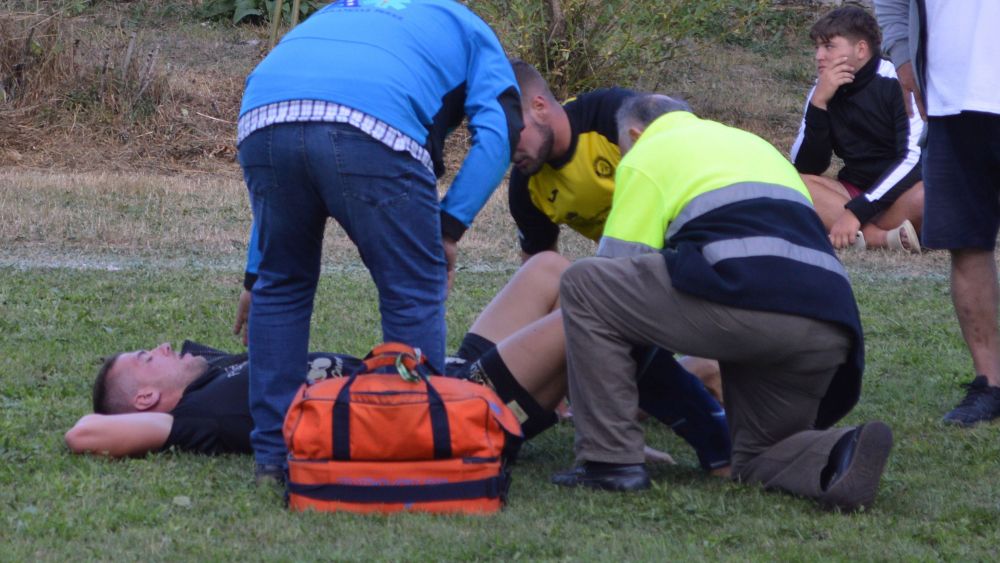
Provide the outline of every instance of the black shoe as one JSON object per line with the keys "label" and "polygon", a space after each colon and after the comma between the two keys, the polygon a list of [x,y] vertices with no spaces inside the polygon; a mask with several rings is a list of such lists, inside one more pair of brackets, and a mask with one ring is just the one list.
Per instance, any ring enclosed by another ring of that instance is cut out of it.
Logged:
{"label": "black shoe", "polygon": [[965,398],[951,411],[944,416],[943,422],[965,427],[969,427],[981,422],[992,420],[1000,416],[1000,387],[990,386],[986,377],[982,375],[977,375],[970,384],[962,385],[968,390]]}
{"label": "black shoe", "polygon": [[828,507],[850,511],[869,506],[874,500],[893,442],[891,428],[879,421],[874,421],[860,426],[842,437],[831,451],[829,464],[823,473],[824,490],[819,500]]}
{"label": "black shoe", "polygon": [[650,487],[650,480],[644,464],[619,464],[584,462],[583,464],[570,470],[553,474],[551,482],[557,485],[568,487],[574,487],[581,486],[596,489],[624,492],[646,489]]}
{"label": "black shoe", "polygon": [[284,467],[272,464],[255,464],[254,479],[255,486],[273,486],[284,487],[286,483],[286,471]]}

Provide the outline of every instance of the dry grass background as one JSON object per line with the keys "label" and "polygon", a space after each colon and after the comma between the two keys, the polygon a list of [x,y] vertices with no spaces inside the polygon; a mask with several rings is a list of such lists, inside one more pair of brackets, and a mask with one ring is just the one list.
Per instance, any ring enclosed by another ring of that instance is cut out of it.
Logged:
{"label": "dry grass background", "polygon": [[[15,2],[0,10],[0,212],[0,264],[33,264],[113,267],[137,262],[158,264],[194,262],[236,269],[243,260],[250,215],[238,165],[235,161],[234,129],[243,80],[266,49],[267,27],[219,25],[176,16],[166,9],[177,2],[100,2],[76,16],[53,8],[67,3]],[[689,39],[674,45],[672,57],[635,86],[685,96],[702,115],[755,132],[785,151],[794,139],[805,94],[814,76],[806,38],[792,42],[781,56]],[[505,182],[487,204],[462,242],[462,268],[510,268],[519,262],[514,226],[508,214]],[[936,255],[914,259],[883,253],[844,257],[866,268],[908,270],[940,269]],[[356,251],[339,228],[331,221],[325,246],[327,266],[358,265]],[[460,131],[449,139],[449,173],[439,183],[443,193],[462,160],[469,138]],[[564,228],[561,244],[563,252],[573,257],[589,255],[595,249],[591,242]],[[50,9],[27,9],[46,3]]]}

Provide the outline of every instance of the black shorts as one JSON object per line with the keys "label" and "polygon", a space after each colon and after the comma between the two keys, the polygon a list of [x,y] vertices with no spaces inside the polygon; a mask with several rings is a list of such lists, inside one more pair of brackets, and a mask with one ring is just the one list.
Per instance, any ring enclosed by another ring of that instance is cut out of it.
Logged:
{"label": "black shorts", "polygon": [[923,173],[925,192],[925,213],[921,241],[926,247],[942,249],[971,249],[994,250],[1000,224],[1000,128],[1000,115],[980,112],[963,112],[958,115],[928,118],[927,143],[923,153]]}

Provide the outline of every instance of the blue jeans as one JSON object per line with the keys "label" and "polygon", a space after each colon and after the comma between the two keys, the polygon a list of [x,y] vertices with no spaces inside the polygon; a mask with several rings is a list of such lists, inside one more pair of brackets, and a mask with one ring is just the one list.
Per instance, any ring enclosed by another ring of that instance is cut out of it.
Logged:
{"label": "blue jeans", "polygon": [[354,242],[378,289],[384,341],[400,341],[420,348],[434,366],[444,366],[446,273],[435,177],[407,153],[396,152],[348,124],[290,123],[273,125],[252,133],[239,147],[239,160],[243,169],[258,230],[261,261],[253,290],[249,324],[250,403],[255,428],[250,435],[257,463],[286,465],[286,448],[281,434],[285,413],[297,389],[305,381],[311,314],[320,271],[323,235],[327,217],[334,217]]}

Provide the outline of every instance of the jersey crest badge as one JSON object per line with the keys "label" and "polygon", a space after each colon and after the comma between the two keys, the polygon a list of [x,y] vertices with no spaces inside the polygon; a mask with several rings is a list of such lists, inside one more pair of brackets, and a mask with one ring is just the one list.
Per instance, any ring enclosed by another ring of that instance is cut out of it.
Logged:
{"label": "jersey crest badge", "polygon": [[614,176],[615,168],[613,164],[606,158],[601,155],[594,160],[594,173],[600,178],[609,178]]}

